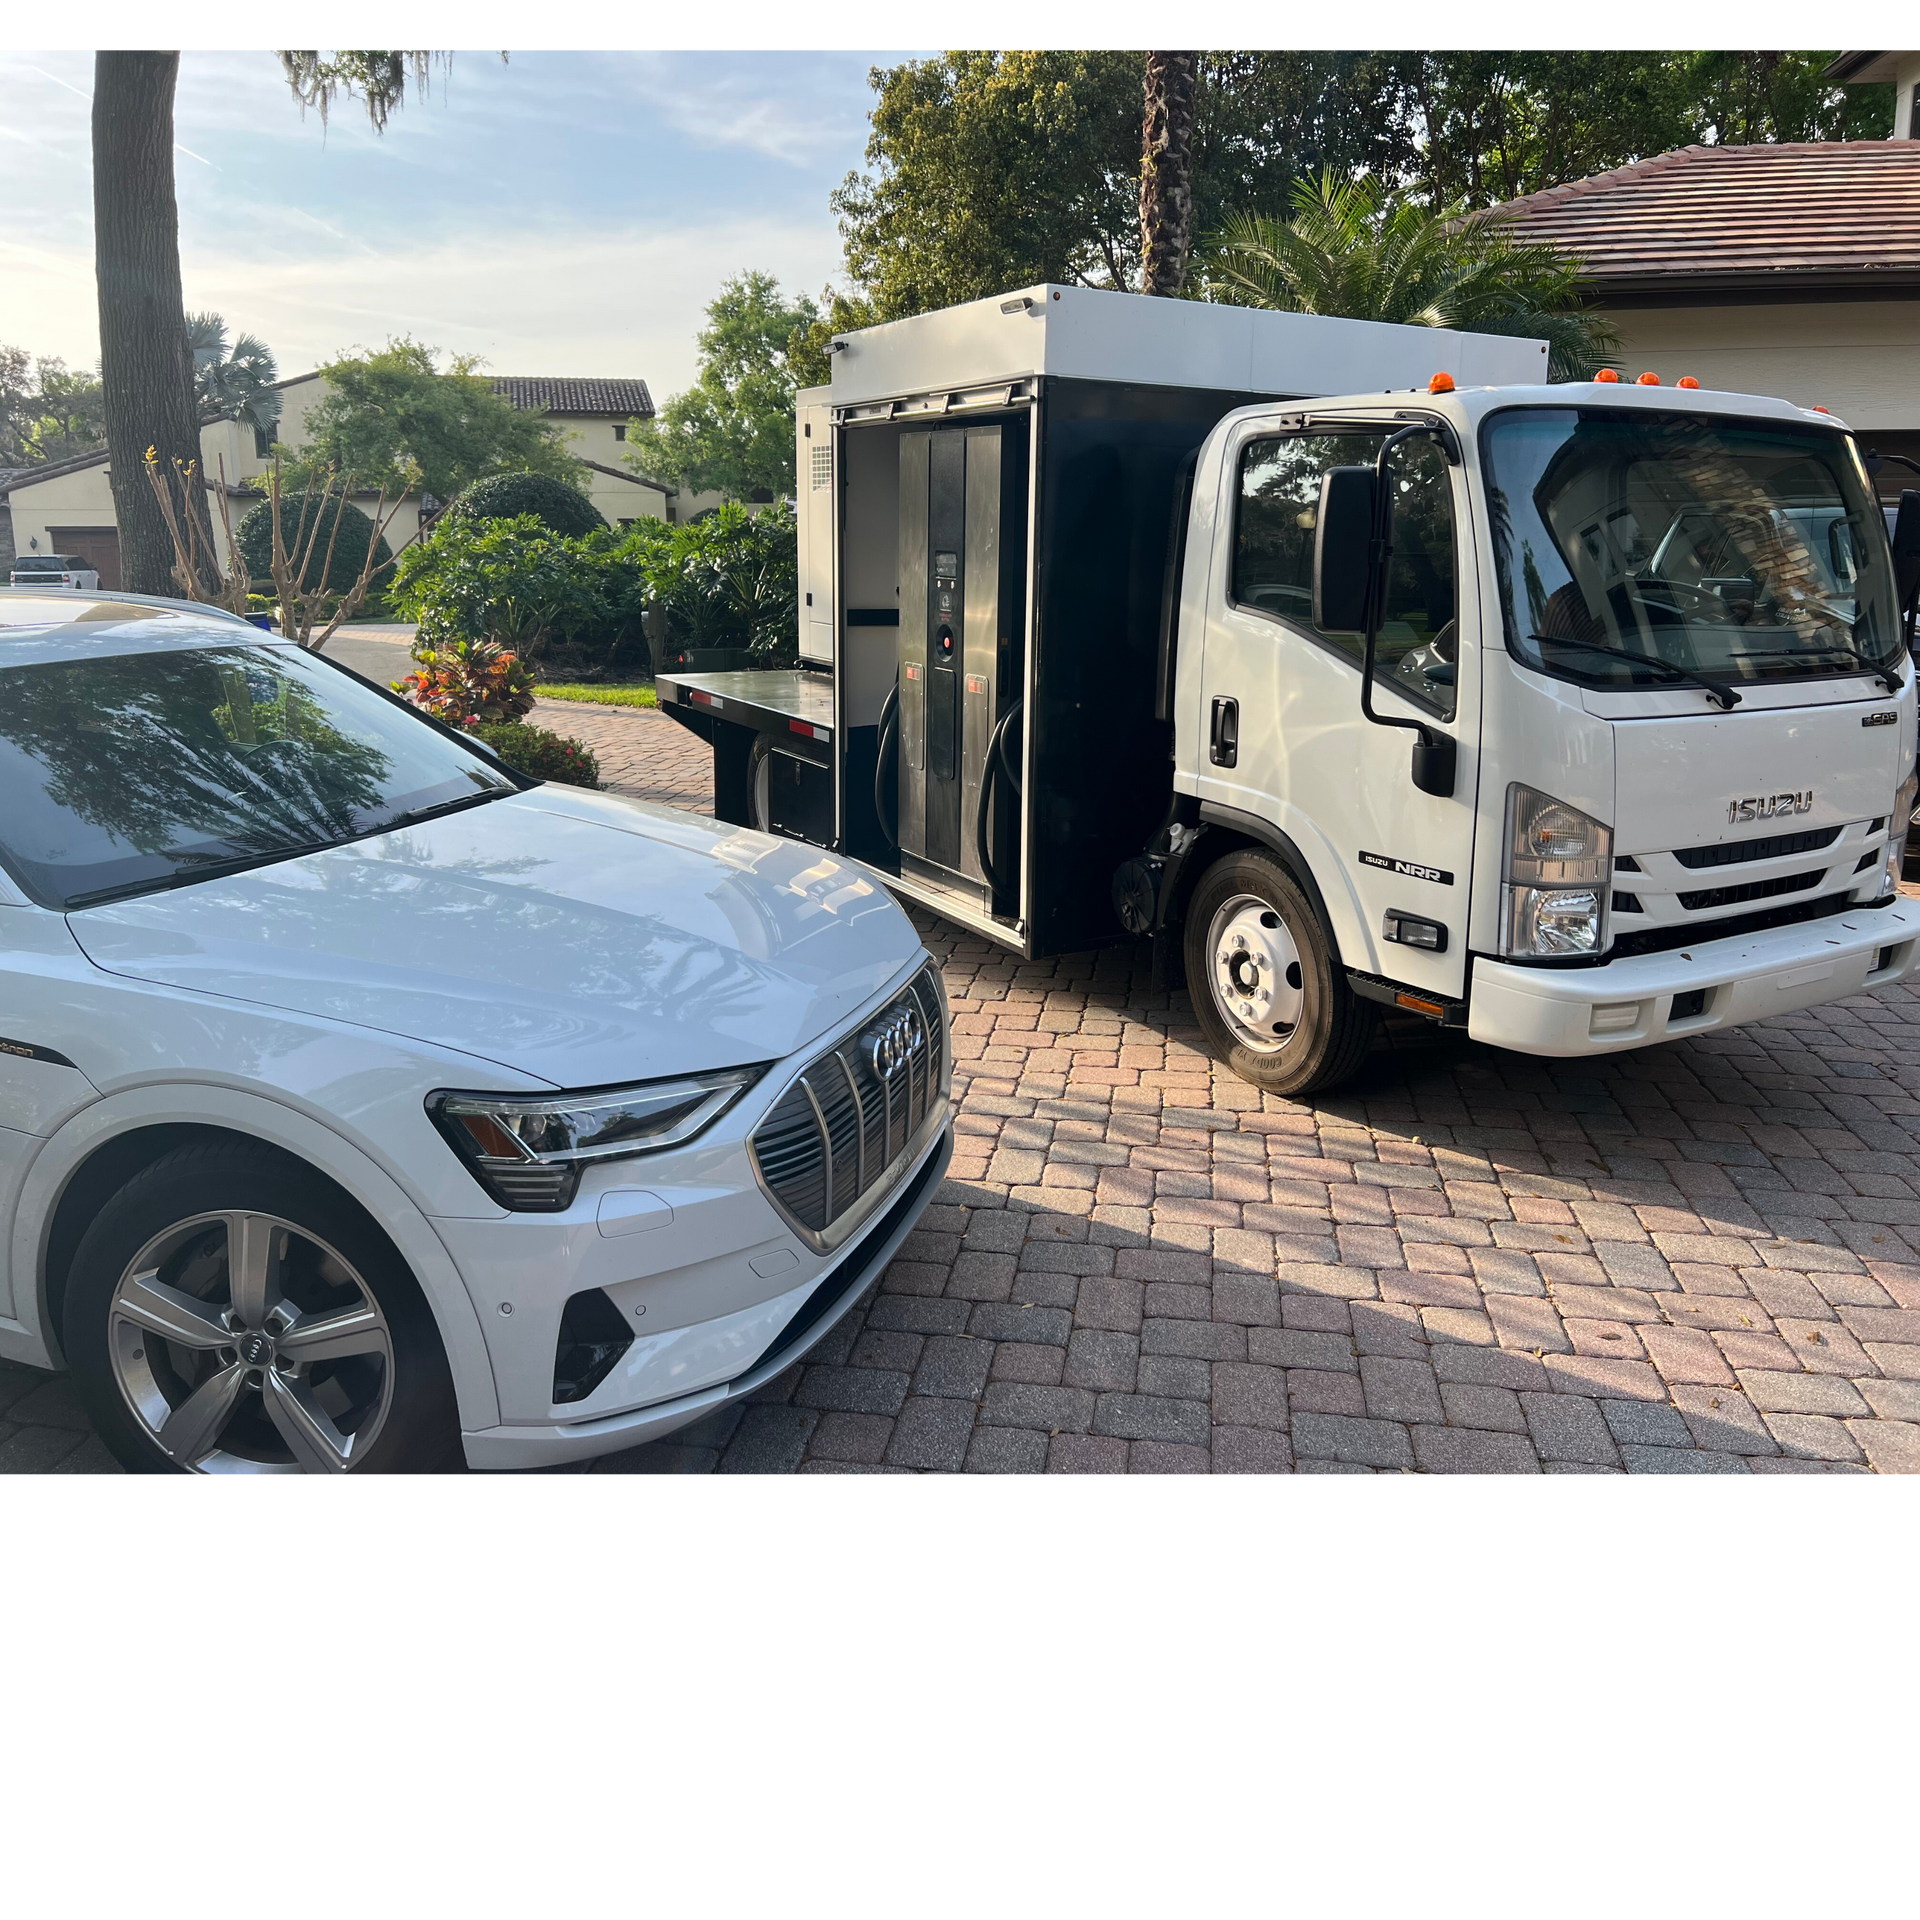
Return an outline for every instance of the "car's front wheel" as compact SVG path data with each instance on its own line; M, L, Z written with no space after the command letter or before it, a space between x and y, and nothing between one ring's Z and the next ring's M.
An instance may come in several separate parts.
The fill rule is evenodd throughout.
M372 1219L321 1176L273 1150L236 1142L187 1145L150 1164L103 1207L76 1250L63 1310L65 1351L81 1399L108 1448L129 1470L223 1472L427 1471L458 1467L461 1457L451 1377L430 1311L411 1274Z

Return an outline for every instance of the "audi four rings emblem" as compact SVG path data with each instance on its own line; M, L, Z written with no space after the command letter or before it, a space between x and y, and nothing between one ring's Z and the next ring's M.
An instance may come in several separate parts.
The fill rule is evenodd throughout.
M891 1078L924 1043L924 1038L909 1012L902 1008L889 1013L862 1035L862 1047L867 1063L876 1076L884 1081Z

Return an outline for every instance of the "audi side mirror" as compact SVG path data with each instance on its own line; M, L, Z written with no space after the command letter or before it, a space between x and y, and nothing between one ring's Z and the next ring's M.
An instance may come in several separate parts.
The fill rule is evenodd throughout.
M1327 633L1365 633L1374 589L1373 566L1377 479L1373 466L1329 469L1323 477L1316 519L1313 579L1313 618L1315 626Z

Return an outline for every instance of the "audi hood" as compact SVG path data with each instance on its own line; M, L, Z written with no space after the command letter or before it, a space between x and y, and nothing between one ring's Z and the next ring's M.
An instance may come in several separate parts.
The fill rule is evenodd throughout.
M593 1086L776 1059L800 1050L889 984L921 950L917 933L876 874L835 854L674 810L570 789L542 787L429 822L230 876L70 914L74 936L95 966L123 976L351 1023L464 1051L559 1087Z

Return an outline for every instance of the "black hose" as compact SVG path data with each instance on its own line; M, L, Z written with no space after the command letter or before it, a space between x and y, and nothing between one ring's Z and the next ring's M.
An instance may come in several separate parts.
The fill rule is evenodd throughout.
M1017 797L1022 791L1019 771L1008 756L1007 742L1010 729L1021 713L1023 702L1017 701L1002 713L988 741L976 819L976 850L982 871L995 895L1003 892L1003 883L994 865L989 847L988 816L996 773L1008 782Z
M897 679L883 703L877 731L874 803L879 828L889 847L898 853L897 822L897 780L894 789L893 827L888 827L889 811L883 799L886 787L885 777L890 746L897 755L897 724L899 684Z

